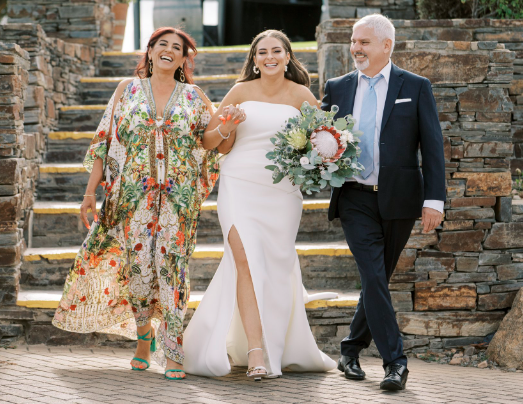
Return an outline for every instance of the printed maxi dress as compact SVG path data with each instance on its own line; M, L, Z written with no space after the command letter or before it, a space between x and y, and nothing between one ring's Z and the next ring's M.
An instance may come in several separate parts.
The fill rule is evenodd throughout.
M96 158L102 158L104 165L106 198L101 209L98 222L93 223L66 280L63 295L53 320L54 326L68 331L82 333L97 332L116 333L136 340L136 326L145 326L152 318L159 348L153 358L164 367L166 357L183 364L183 323L190 292L188 260L194 250L201 205L211 191L218 177L217 152L203 149L201 138L211 117L211 113L192 85L178 82L166 106L162 120L158 119L149 79L134 79L125 89L119 100L111 99L84 160L84 165L90 173ZM111 134L108 138L113 103L116 103Z

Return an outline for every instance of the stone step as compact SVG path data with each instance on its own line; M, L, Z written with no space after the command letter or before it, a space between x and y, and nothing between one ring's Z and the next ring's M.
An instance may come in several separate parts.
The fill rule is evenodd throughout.
M44 164L40 165L39 170L40 174L37 186L38 199L44 201L81 201L85 192L89 177L88 173L82 164L74 163L64 163L60 164ZM102 187L98 187L96 193L99 195L104 195Z
M246 47L244 48L238 48L200 49L195 59L195 66L194 75L198 76L207 75L240 74L242 68L250 48ZM138 62L142 58L142 53L138 52L104 52L100 61L99 68L99 73L102 77L125 76L132 76ZM310 48L298 49L294 53L297 58L304 64L310 73L318 73L317 50L316 46Z
M81 101L85 104L102 104L107 103L120 82L129 77L85 77L80 80ZM220 102L227 93L234 85L239 76L236 74L228 74L224 75L218 75L198 76L194 77L195 84L199 86L213 102ZM316 97L319 98L318 73L311 73L311 90ZM85 130L77 128L76 130Z
M355 308L359 298L359 290L333 290L328 294L324 291L320 291L308 290L308 294L313 300L305 303L305 308L309 309L328 308ZM46 288L44 289L36 288L21 289L18 295L17 306L20 308L25 306L24 312L28 313L32 313L30 309L56 309L62 296L62 289L56 288ZM188 305L188 309L196 310L204 295L204 291L191 291Z
M59 133L84 132L94 133L96 130L101 120L107 105L97 104L99 105L80 105L61 107L59 115ZM100 100L100 102L108 102L108 100Z
M87 230L80 219L80 202L37 201L34 206L32 247L57 247L81 244L87 234ZM304 200L302 217L297 238L299 242L335 242L344 240L344 235L339 221L328 221L327 214L329 200ZM223 243L222 231L218 220L217 205L216 201L206 201L203 205L197 236L198 243ZM97 205L101 207L101 201Z
M11 333L19 333L23 328L25 344L44 344L55 347L62 345L69 346L74 345L78 346L83 345L90 348L102 346L107 347L123 347L134 350L137 341L128 340L120 336L97 333L85 333L81 334L63 331L53 326L51 321L62 294L62 290L57 288L31 289L24 287L19 294L18 304L17 308L33 316L18 322L17 327ZM324 296L318 295L314 296L313 293L326 291L314 291L309 289L308 293L314 300L307 302L305 306L309 324L319 348L328 354L339 355L339 341L349 334L349 326L354 315L359 295L359 290L333 290L334 293L338 292L337 298L329 299ZM184 321L184 328L188 325L203 296L203 292L191 291L190 299Z
M95 134L95 132L84 132L70 131L68 132L50 132L48 138L47 151L45 155L45 161L48 163L82 163L91 141Z
M83 197L89 178L89 174L81 163L50 163L40 165L40 176L37 189L38 195L38 200L45 201L81 201ZM304 198L316 200L321 199L326 199L330 197L330 188L327 187L320 192L311 195L303 194ZM209 197L209 200L216 200L219 187L219 179L217 183ZM100 186L97 191L97 195L104 195L103 191Z
M318 243L296 243L296 250L299 257L304 285L307 289L316 290L340 289L344 290L355 289L359 286L359 275L355 261L346 243L342 242ZM27 286L61 286L80 248L79 246L68 246L70 247L46 248L30 248L25 251L24 260L22 267L21 284ZM191 284L191 290L205 290L217 269L223 254L223 244L202 244L198 243L189 263Z

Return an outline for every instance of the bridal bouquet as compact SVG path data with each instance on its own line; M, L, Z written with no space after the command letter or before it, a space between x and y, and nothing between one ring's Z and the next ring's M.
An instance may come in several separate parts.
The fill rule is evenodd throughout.
M341 187L347 179L364 170L363 166L357 162L357 156L361 153L358 144L362 132L352 130L355 120L349 115L334 121L334 117L339 109L336 105L332 106L331 111L326 112L310 105L308 102L304 102L300 110L301 114L288 120L284 129L276 134L271 140L275 147L274 151L267 153L266 157L275 163L265 167L273 172L273 183L278 183L286 176L295 185L299 185L301 189L309 195L313 192L317 192L329 185L333 187Z

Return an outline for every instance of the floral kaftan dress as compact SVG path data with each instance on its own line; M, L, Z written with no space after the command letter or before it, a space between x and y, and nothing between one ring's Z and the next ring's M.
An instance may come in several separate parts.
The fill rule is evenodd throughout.
M136 326L146 325L152 318L159 346L155 359L164 366L166 357L182 364L184 356L182 346L183 321L189 298L189 275L188 260L194 250L201 205L211 191L218 177L217 152L205 150L202 145L203 133L211 117L211 112L195 90L194 86L178 82L166 106L162 120L158 119L149 79L134 79L125 89L119 100L111 99L85 158L84 165L91 172L95 160L100 157L104 162L106 196L98 222L94 222L77 256L65 283L64 292L52 323L59 328L78 333L99 332L115 333L136 339ZM108 138L112 110L116 102L111 133Z

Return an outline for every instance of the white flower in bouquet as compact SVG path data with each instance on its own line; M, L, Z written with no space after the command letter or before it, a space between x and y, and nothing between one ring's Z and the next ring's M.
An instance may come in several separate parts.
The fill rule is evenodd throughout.
M307 143L307 140L306 131L305 131L301 129L293 129L287 136L288 143L295 149L297 150L301 150L306 147Z
M347 130L343 130L342 132L341 130L340 140L345 147L347 146L347 143L352 143L354 142L354 138L353 134L349 131Z
M309 159L305 156L300 158L300 163L303 167L303 165L308 165L310 163Z

